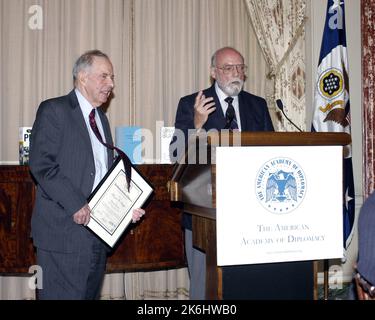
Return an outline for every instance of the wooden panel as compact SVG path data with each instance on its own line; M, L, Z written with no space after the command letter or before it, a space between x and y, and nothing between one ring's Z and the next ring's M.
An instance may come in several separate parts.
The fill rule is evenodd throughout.
M187 150L178 163L174 168L170 184L171 188L170 197L172 201L179 201L191 205L209 208L216 208L216 155L215 148L220 145L225 146L308 146L333 145L344 146L351 143L351 137L348 133L326 132L243 132L230 132L225 130L222 132L203 132L191 137Z
M107 272L118 272L128 270L151 270L169 267L178 267L186 265L184 254L183 239L183 232L181 228L181 219L182 211L175 203L171 206L167 184L172 174L172 165L141 165L136 168L140 173L149 180L154 187L155 193L146 208L147 213L140 223L130 225L118 243L108 260L107 267ZM35 253L30 236L30 223L35 194L34 184L27 166L0 166L0 273L27 273L30 266L35 264Z
M239 133L225 132L220 134L210 133L208 139L208 143L213 146L224 145L235 145L232 141L241 141L240 146L291 146L332 145L340 145L344 146L351 143L351 137L348 133L328 132L251 132L245 132ZM241 136L233 138L236 134ZM227 143L222 144L222 140ZM205 139L204 135L201 139Z
M222 279L221 268L217 266L216 236L216 220L210 219L202 216L196 215L192 215L193 239L193 245L200 249L206 253L206 299L213 300L222 299L222 286L221 288Z
M33 182L28 173L28 168L20 166L2 166L0 172L0 272L8 272L12 273L27 272L30 266L35 264L34 248L33 248L30 236L30 222L34 196L34 191Z
M120 244L112 256L108 259L107 266L107 271L139 269L150 269L165 268L185 265L183 241L183 235L181 227L181 215L178 209L170 207L170 201L156 201L151 202L146 209L147 213L139 224L131 226L124 236Z

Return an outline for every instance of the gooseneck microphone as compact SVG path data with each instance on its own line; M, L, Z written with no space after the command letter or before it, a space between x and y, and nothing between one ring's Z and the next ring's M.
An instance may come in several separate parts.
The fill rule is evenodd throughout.
M277 99L276 102L277 106L280 110L284 116L288 121L290 123L295 127L298 131L303 132L292 120L288 118L288 117L285 113L283 109L283 103L281 99Z

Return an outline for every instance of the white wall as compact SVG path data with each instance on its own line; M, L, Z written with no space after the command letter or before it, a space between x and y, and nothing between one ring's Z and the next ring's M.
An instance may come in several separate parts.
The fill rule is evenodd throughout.
M346 32L348 52L351 112L351 120L353 156L353 165L356 200L356 218L363 202L362 181L362 96L361 56L360 0L345 0ZM319 57L327 4L327 0L307 0L307 11L308 19L306 27L306 49L307 107L307 124L311 123L313 108L313 96L317 66ZM347 253L347 259L345 263L341 265L344 277L343 281L350 281L353 268L357 255L357 246L356 223L355 225L354 236ZM330 265L340 266L341 261L330 261Z

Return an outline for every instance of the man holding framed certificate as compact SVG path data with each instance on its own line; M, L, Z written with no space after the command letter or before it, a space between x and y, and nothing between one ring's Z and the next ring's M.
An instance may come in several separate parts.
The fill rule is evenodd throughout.
M39 299L98 299L104 275L108 248L102 236L98 237L86 227L93 220L98 221L109 230L111 226L117 230L124 219L115 219L114 208L129 199L124 205L127 209L127 223L139 221L146 211L136 206L144 204L122 194L131 193L133 189L130 179L130 165L122 167L118 172L123 178L115 179L118 188L125 180L124 193L107 193L100 187L109 181L108 169L112 172L113 158L112 139L108 119L99 107L108 100L114 87L114 77L112 63L107 55L98 50L91 50L80 56L73 67L74 88L68 95L44 101L40 104L32 130L30 153L30 170L37 184L36 200L31 223L31 234L37 250L37 261L43 272L43 284L37 293ZM101 194L101 199L106 195L106 202L100 201L92 202L97 206L94 219L88 201L95 201L95 195ZM115 199L120 203L107 207ZM98 128L95 133L92 124Z

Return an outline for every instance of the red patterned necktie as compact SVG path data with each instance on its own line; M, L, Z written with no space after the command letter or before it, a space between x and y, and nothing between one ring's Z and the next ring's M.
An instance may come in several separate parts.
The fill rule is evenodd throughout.
M116 151L122 160L124 165L126 175L126 179L128 187L128 191L130 189L131 173L131 166L132 166L131 162L127 156L123 151L116 147L110 144L104 142L101 135L96 123L95 118L95 109L94 109L90 112L89 116L89 120L90 126L94 133L97 138L103 145L112 150L116 150Z

